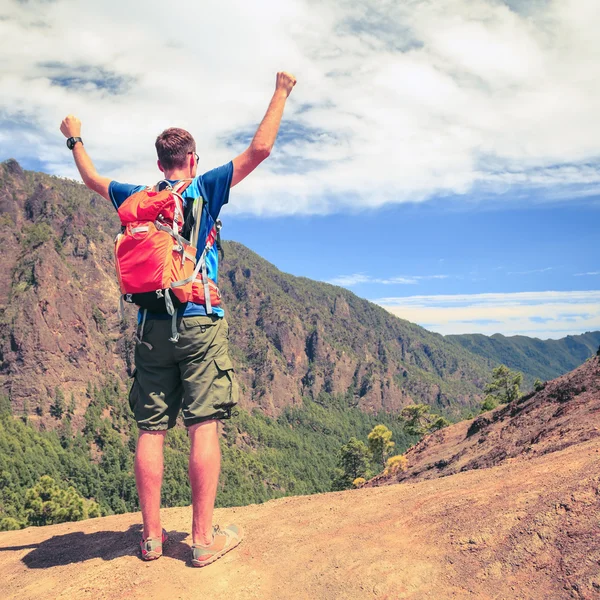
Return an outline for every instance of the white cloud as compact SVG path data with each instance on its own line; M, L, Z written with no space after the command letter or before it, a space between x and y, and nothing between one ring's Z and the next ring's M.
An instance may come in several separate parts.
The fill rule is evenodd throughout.
M323 213L371 208L394 202L421 201L436 195L479 193L488 198L498 194L523 195L523 189L537 188L550 200L600 194L600 122L596 117L600 99L600 4L595 0L559 0L531 3L519 13L498 0L464 0L370 3L354 0L334 4L292 0L281 3L228 0L206 3L178 2L180 18L167 16L164 3L154 0L106 1L5 2L0 15L0 51L4 60L0 81L0 156L41 161L56 175L76 175L57 126L70 111L83 118L86 146L102 173L123 180L148 183L156 179L153 139L165 126L180 125L194 132L206 168L225 162L244 147L242 142L226 145L239 132L251 135L267 107L276 70L287 69L299 79L286 110L283 134L293 122L296 135L289 134L261 169L235 190L230 210L264 215Z
M542 292L498 293L400 297L382 298L374 301L401 318L417 323L429 329L443 334L472 333L515 335L519 334L543 338L558 338L587 331L600 330L600 291L578 291L560 292L548 291Z
M363 273L358 273L350 275L342 275L327 281L328 283L344 287L352 287L361 284L375 284L390 285L417 284L420 280L441 279L447 279L447 275L408 276L398 276L387 278L378 278L367 275Z
M547 272L553 270L553 267L545 267L547 268L543 268L523 271L511 271L506 274L510 275L527 275Z
M600 271L593 271L591 272L578 273L573 276L595 276L600 275Z

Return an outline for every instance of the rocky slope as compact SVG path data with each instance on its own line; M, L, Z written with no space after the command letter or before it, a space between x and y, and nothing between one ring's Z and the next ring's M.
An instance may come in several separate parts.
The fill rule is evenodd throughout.
M417 326L401 320L342 288L286 275L243 246L229 242L219 276L232 329L232 351L238 367L245 407L259 406L266 414L277 415L284 406L301 402L302 395L326 399L328 395L349 395L351 402L368 411L394 410L413 401L429 403L453 416L476 404L488 373L487 362ZM134 310L122 324L116 312L118 294L112 261L112 241L119 224L111 205L76 182L22 170L12 159L0 165L0 239L3 249L0 273L8 283L0 293L0 388L10 396L15 414L31 412L54 396L57 386L83 404L87 386L113 375L125 382L131 359L131 334Z
M590 359L577 369L546 384L543 390L525 396L515 402L481 415L475 419L458 423L425 438L407 452L408 470L393 477L379 476L365 485L374 486L395 483L399 481L414 481L442 477L465 471L490 467L518 458L525 459L541 456L575 445L600 438L600 355Z
M471 598L481 600L591 600L598 598L600 550L600 438L527 460L519 459L488 469L473 470L434 480L346 492L274 500L264 504L216 511L216 522L242 524L247 534L240 547L205 569L189 568L191 509L175 508L163 511L163 525L172 537L161 560L146 564L137 557L141 515L130 514L0 534L0 563L3 600L82 599L96 600L121 598L151 600L160 598L232 600L260 599L441 600Z

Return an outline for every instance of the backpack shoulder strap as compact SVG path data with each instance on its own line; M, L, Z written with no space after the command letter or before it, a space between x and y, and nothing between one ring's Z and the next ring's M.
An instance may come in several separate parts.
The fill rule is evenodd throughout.
M173 188L173 192L179 194L183 194L184 191L188 188L192 181L192 179L187 179L183 180L178 181Z

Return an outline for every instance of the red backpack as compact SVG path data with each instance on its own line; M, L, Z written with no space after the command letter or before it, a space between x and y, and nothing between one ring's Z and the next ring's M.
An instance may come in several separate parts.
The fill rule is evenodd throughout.
M180 339L176 329L177 307L188 301L205 305L207 314L213 314L212 307L220 305L221 297L216 283L207 276L206 255L215 243L221 224L218 220L208 234L201 256L197 259L197 249L193 242L197 237L203 198L194 199L188 218L190 222L185 229L189 238L183 237L185 223L183 193L192 181L184 180L172 187L168 182L165 188L158 192L158 184L153 188L147 188L130 196L118 209L122 229L115 241L115 260L122 301L133 303L143 309L142 332L147 312L169 313L172 317L172 343Z

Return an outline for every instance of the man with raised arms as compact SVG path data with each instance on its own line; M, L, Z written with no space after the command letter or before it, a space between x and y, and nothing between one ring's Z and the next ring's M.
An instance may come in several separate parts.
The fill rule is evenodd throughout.
M135 458L135 474L143 520L142 557L146 560L160 558L167 536L160 522L160 504L163 469L163 446L167 430L174 426L180 409L191 443L189 474L193 500L192 561L195 567L209 564L239 544L243 535L240 526L213 527L212 521L221 461L218 433L218 421L229 417L237 400L228 349L228 326L222 309L216 306L207 312L205 305L189 302L179 307L177 323L178 339L175 344L168 341L171 331L171 316L158 313L147 313L135 349L136 372L130 394L130 404L139 429ZM158 167L164 176L165 186L186 179L192 180L181 196L190 203L202 195L204 199L197 240L191 240L201 250L208 234L217 220L222 206L228 202L230 188L238 184L269 156L275 142L286 101L297 81L291 74L279 72L276 78L276 88L267 111L248 148L229 163L199 175L198 155L193 137L184 129L170 128L161 133L156 140ZM117 210L127 198L146 187L121 183L99 175L85 149L81 136L81 122L70 114L60 126L85 185L113 203ZM208 277L216 282L218 274L218 251L214 245L205 257Z

